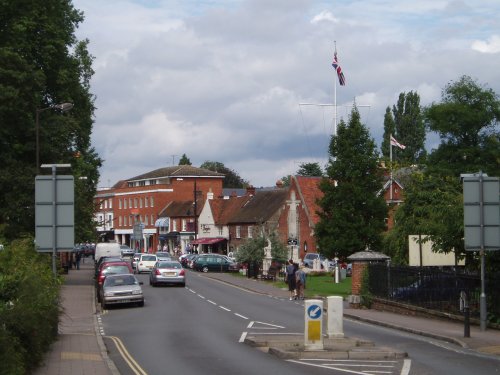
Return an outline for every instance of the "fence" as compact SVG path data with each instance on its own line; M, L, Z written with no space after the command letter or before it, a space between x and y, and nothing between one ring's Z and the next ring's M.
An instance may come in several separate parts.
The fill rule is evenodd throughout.
M381 264L370 264L368 273L369 281L369 291L373 296L438 311L456 314L460 314L460 293L465 291L469 305L471 317L479 317L480 307L481 280L479 275L467 273L463 268L417 267L394 267ZM486 289L488 312L491 316L500 317L500 301L494 296L500 285L500 275L496 274L488 277L486 281Z

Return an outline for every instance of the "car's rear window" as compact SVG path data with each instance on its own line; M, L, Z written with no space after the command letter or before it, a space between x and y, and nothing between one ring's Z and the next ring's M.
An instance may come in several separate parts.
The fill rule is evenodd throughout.
M156 256L149 255L151 256L142 256L142 261L155 261L157 260Z
M110 286L129 285L133 285L138 284L137 280L134 276L130 275L131 276L123 275L125 276L114 277L110 277L106 279L104 285L108 287Z
M182 267L182 265L180 263L176 262L160 262L159 261L158 268L166 268L181 269Z
M103 270L103 274L111 274L126 273L130 273L130 268L129 270L128 266L117 265L115 266L111 266L107 267Z

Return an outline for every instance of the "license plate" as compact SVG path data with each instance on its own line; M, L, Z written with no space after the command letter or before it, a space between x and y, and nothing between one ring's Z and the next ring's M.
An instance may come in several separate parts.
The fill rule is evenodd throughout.
M164 271L163 276L176 276L176 273L174 272L165 272Z

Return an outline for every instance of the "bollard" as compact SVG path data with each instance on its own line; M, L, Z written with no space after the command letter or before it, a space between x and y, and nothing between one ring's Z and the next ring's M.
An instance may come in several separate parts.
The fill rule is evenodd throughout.
M323 300L305 300L305 327L304 344L305 350L323 350L323 337L322 332L323 310Z
M328 296L327 299L327 333L329 338L344 338L343 327L343 298L339 296Z
M468 306L464 308L464 337L469 338L470 336L470 310Z

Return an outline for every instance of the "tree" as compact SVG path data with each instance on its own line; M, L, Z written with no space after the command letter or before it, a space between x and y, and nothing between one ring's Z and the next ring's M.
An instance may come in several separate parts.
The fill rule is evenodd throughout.
M312 163L304 163L300 164L299 169L297 172L297 175L302 176L318 177L323 176L323 172L321 169L320 165L316 162Z
M358 109L354 106L347 124L342 120L339 125L337 135L332 136L329 148L329 161L327 167L327 176L320 184L320 188L324 194L318 203L321 208L319 215L320 219L315 228L315 233L319 247L324 256L344 258L355 252L369 248L373 250L381 250L381 234L385 227L384 219L387 215L387 209L383 196L376 195L382 187L382 172L378 165L378 155L374 140L370 137L367 129L360 121Z
M179 162L178 166L179 165L192 165L191 161L190 160L186 155L185 152L180 159Z
M423 242L432 240L432 251L446 253L454 251L459 258L465 256L463 240L463 208L462 187L458 178L432 176L420 171L413 174L410 181L405 187L405 201L395 213L395 227L387 237L388 248L392 248L391 255L395 263L408 263L408 235L422 235Z
M393 150L393 160L405 165L413 165L423 160L426 156L425 145L425 139L426 133L420 105L420 96L415 92L410 91L409 93L400 93L397 104L392 107L392 116L388 115L388 108L384 120L384 138L382 151L384 156L388 158L390 144L389 139L391 134L402 144L406 146L404 150L398 149Z
M39 112L39 153L41 163L70 163L75 180L84 177L88 178L87 194L80 196L77 190L78 198L75 203L75 228L91 227L93 213L87 209L93 205L92 201L98 179L98 169L102 162L90 144L93 121L94 99L90 92L90 79L93 73L92 59L87 50L88 41L77 41L74 32L83 19L82 13L76 10L68 0L51 0L43 1L29 0L21 3L4 1L0 5L0 114L0 157L3 163L0 178L0 228L4 228L4 235L8 239L34 233L34 179L37 169L35 165L36 144L35 131L36 113ZM75 105L70 112L64 114L56 113L54 105L69 101Z
M223 183L223 188L244 188L249 186L249 182L243 179L233 170L226 167L223 163L219 162L210 161L206 161L199 167L224 174L225 176Z
M500 133L498 124L500 119L500 102L496 93L490 89L482 86L467 76L462 76L458 81L449 83L442 92L442 103L434 103L425 110L425 121L429 129L438 133L442 139L439 147L429 156L429 172L441 175L458 176L462 173L473 173L481 170L492 176L498 176L500 172L500 159L498 151L500 147Z

